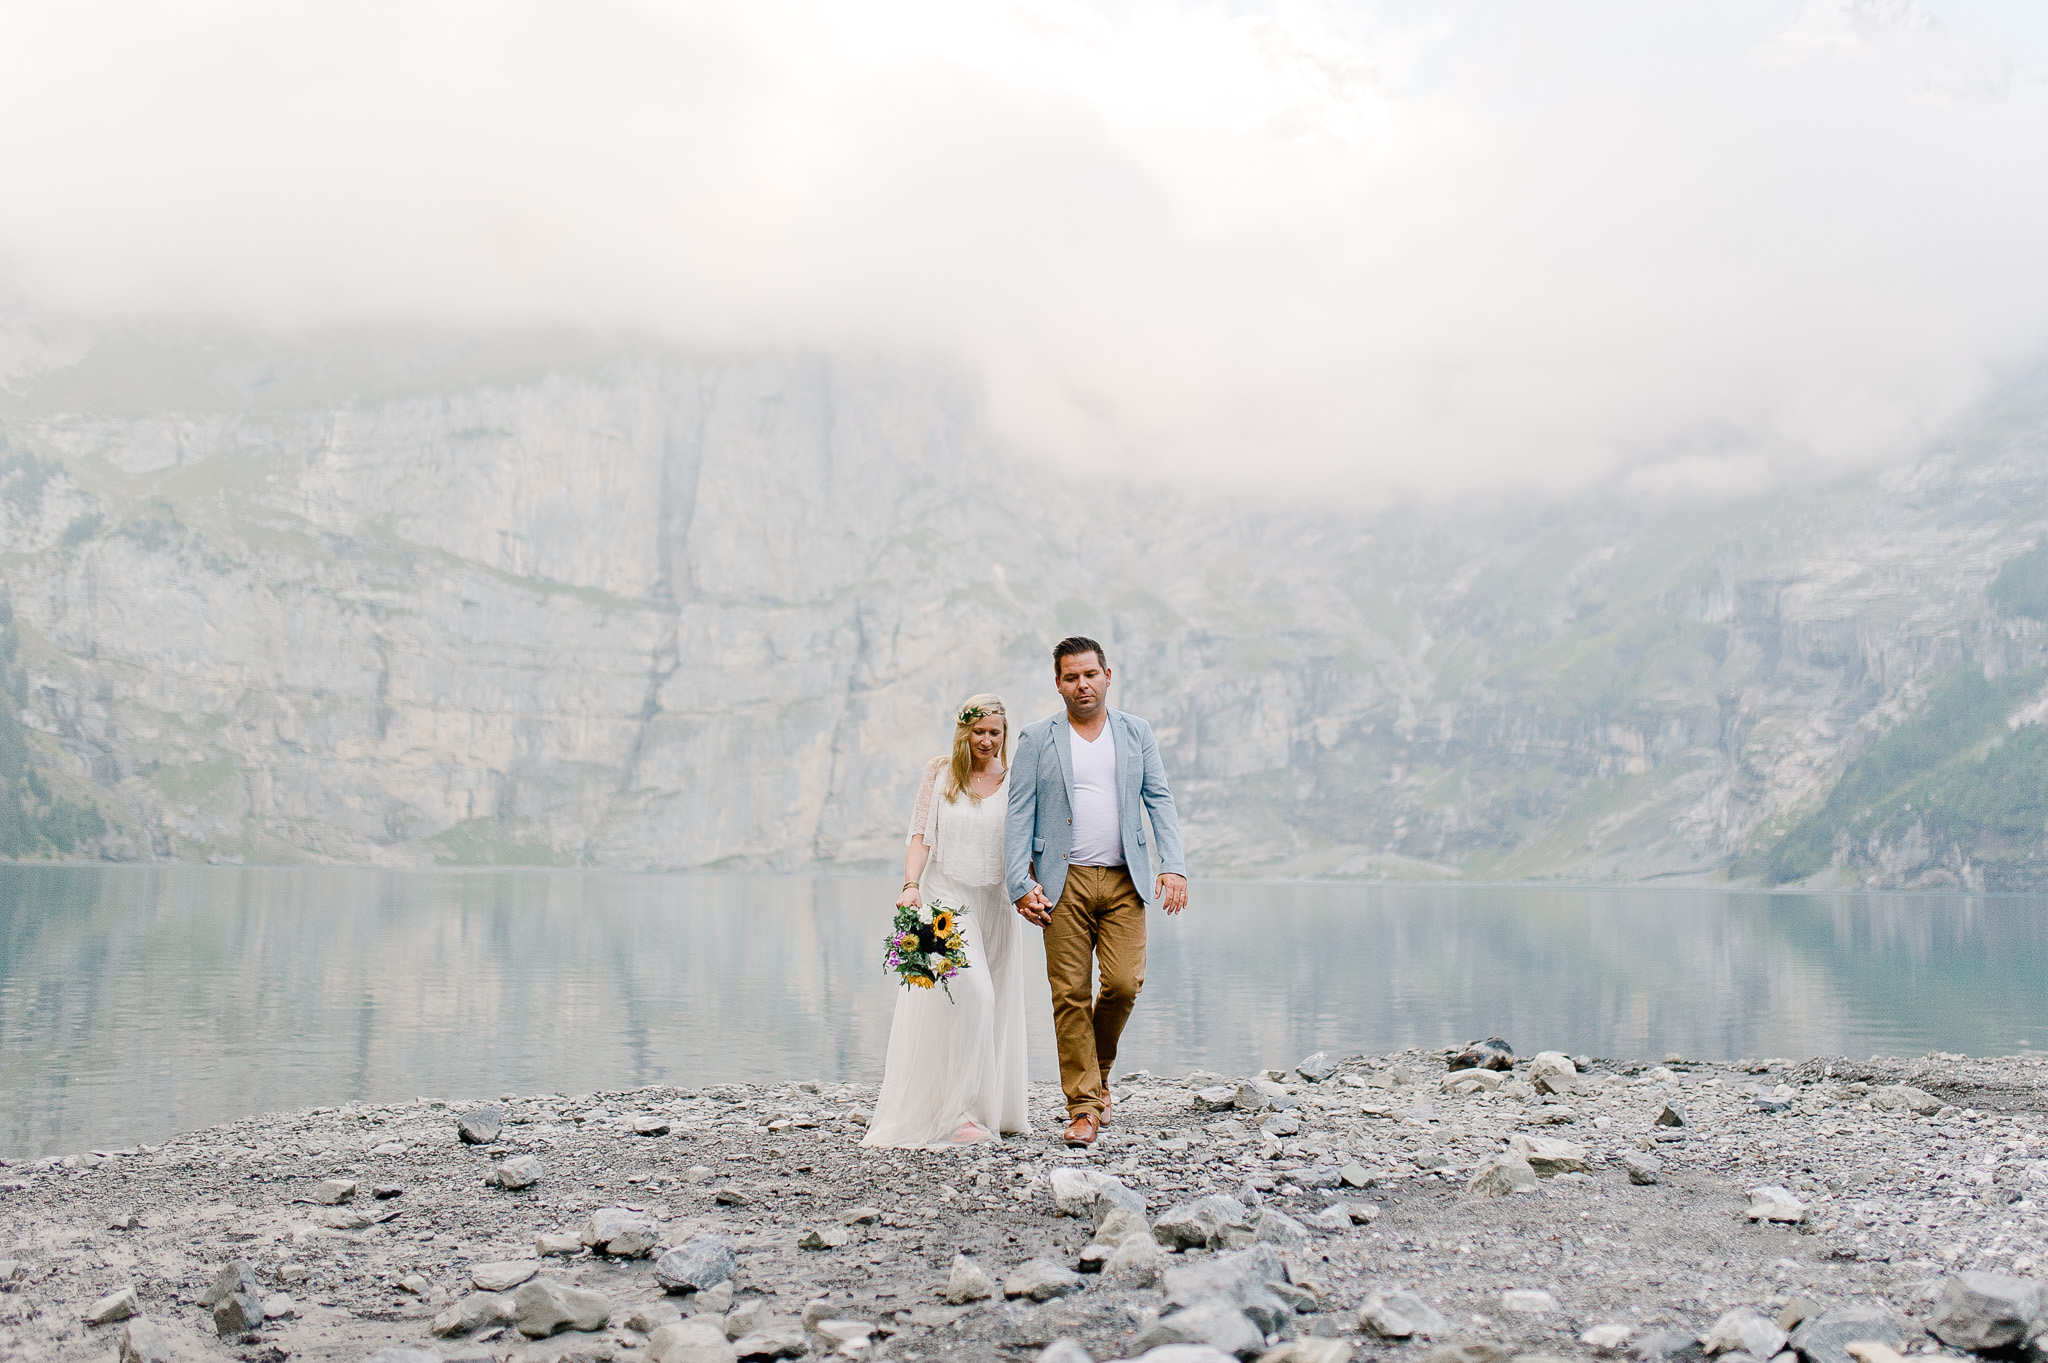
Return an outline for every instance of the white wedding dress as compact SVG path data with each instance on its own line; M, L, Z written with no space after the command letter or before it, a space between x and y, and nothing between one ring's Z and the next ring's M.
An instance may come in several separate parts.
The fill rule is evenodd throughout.
M913 1149L950 1143L968 1122L991 1134L1028 1131L1026 1033L1021 920L1004 896L1004 831L1008 800L1006 783L977 803L964 792L950 802L938 790L946 762L933 759L924 773L909 837L923 836L931 852L920 885L927 910L940 903L959 911L970 965L950 979L951 990L900 988L893 1018L880 1096L861 1145Z

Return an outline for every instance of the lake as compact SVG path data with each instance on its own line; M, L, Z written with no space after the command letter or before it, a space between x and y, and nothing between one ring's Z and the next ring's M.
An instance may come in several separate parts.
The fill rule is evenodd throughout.
M339 1103L741 1081L878 1080L896 988L878 964L896 879L176 866L0 866L0 1154L17 1157L126 1145L264 1110ZM1240 1074L1312 1053L1447 1046L1497 1033L1525 1054L1548 1048L1615 1058L2029 1052L2048 1039L2048 898L1200 881L1185 917L1153 916L1147 987L1125 1039L1123 1068ZM1031 967L1034 1071L1056 1075L1041 960Z

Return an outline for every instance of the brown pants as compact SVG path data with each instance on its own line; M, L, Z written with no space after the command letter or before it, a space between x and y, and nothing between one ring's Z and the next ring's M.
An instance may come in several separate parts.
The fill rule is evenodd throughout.
M1063 892L1043 933L1062 1083L1070 1117L1101 1113L1107 1080L1117 1052L1119 1038L1143 986L1146 948L1145 904L1125 867L1069 866ZM1100 992L1094 992L1092 978L1097 959L1100 964Z

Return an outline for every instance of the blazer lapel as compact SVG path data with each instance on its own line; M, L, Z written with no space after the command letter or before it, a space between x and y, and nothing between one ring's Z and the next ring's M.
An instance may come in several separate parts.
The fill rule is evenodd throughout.
M1141 760L1134 739L1121 722L1121 712L1111 711L1108 718L1114 737L1118 776L1118 793L1120 810L1134 806L1136 793L1142 782Z
M1048 740L1056 750L1058 763L1063 776L1068 809L1070 817L1074 807L1074 775L1072 765L1071 737L1072 731L1068 718L1063 711L1056 718L1048 733Z

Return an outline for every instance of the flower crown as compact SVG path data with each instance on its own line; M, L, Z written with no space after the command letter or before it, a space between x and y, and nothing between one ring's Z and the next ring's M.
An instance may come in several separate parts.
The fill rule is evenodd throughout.
M968 726L993 713L1003 713L998 709L992 709L977 705L970 705L961 711L957 721L960 726Z

